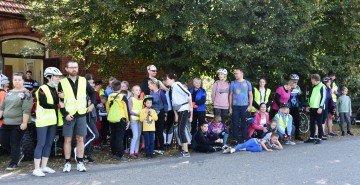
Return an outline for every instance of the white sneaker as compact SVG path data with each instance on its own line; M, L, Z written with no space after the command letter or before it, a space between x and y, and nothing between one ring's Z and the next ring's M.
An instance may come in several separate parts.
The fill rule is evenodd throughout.
M33 173L31 173L35 176L40 177L44 177L45 175L42 171L41 169L37 169L33 170Z
M77 166L77 170L81 172L86 172L86 170L85 166L83 162L78 162Z
M235 149L233 148L231 148L230 153L231 154L235 152Z
M49 173L50 174L55 173L55 169L54 171L53 169L49 167L46 167L41 169L43 173Z
M223 154L228 154L236 152L235 151L233 148L229 147L227 149L223 151ZM230 152L233 150L234 150L234 152Z
M289 140L284 144L289 145L296 145L296 143Z
M71 170L71 163L68 162L64 165L63 172L70 172Z

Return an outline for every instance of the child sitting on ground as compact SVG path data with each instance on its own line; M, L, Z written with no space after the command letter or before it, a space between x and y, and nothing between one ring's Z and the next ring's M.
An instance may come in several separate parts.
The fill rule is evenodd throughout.
M221 121L221 117L220 115L216 115L212 123L210 124L208 128L208 132L211 136L215 135L220 138L223 139L223 145L226 145L228 137L228 132L225 128L224 124Z
M269 133L262 139L253 138L243 143L238 145L233 148L230 147L223 152L224 153L230 153L230 154L240 150L255 152L260 152L263 150L269 151L269 152L274 150L272 149L282 150L283 148L280 142L279 141L279 134L275 133Z
M277 132L277 122L274 118L273 120L271 120L270 124L265 127L263 131L263 134L261 138L263 138L267 135L266 134L274 132Z
M216 135L210 135L208 132L208 127L209 127L208 123L204 122L201 125L199 130L194 134L194 138L195 142L192 142L192 147L196 150L200 152L211 152L220 151L222 148L223 144L223 139L221 139Z
M293 118L289 113L289 108L287 103L283 103L280 105L280 109L279 111L275 116L274 118L277 122L277 129L279 136L279 140L285 142L286 145L296 145L296 143L292 141L291 142L291 137L295 132L295 128L293 124Z
M157 112L153 109L151 109L153 97L147 94L144 98L143 103L146 107L142 109L140 113L139 119L143 124L143 132L145 143L145 148L146 158L153 158L155 157L154 152L155 142L155 132L156 128L155 127L155 123L158 119Z

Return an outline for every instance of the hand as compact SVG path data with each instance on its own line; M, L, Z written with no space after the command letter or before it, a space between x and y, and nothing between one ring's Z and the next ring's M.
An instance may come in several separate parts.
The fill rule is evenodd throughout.
M317 113L320 114L322 113L322 108L318 108Z
M64 108L65 106L63 102L59 102L60 108Z
M94 104L92 104L87 108L87 112L92 112L92 111L94 108Z
M128 121L126 126L126 130L128 130L130 125L130 121Z
M232 109L233 108L229 107L229 114L232 114Z
M219 134L221 133L221 130L217 130L216 133Z
M349 112L351 118L352 114L350 111L350 114Z
M69 121L71 121L75 118L73 116L69 114L69 115L66 116L66 120Z
M264 134L265 133L269 131L268 130L265 126L263 129Z
M310 112L310 107L306 107L306 112Z
M60 98L64 99L62 98L64 98L64 93L62 92L58 92L59 99Z
M189 119L190 124L193 120L193 118L191 116Z
M20 126L21 131L22 130L25 130L27 127L27 123L22 123Z
M266 151L270 152L274 151L272 149L267 149Z
M252 106L253 105L249 105L246 110L247 112L251 112Z
M193 107L191 105L189 108L189 112L193 112Z

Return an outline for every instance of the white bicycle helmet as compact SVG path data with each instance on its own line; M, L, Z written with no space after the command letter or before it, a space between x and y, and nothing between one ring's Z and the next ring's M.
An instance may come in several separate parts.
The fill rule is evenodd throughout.
M217 73L223 73L225 75L229 74L228 73L226 69L221 69L217 70Z
M8 79L5 75L1 74L0 75L0 85L2 85L9 84L9 80Z
M299 80L299 76L296 74L291 74L290 77L291 80Z
M44 74L45 77L56 75L59 76L63 75L59 69L55 67L49 67L45 69Z

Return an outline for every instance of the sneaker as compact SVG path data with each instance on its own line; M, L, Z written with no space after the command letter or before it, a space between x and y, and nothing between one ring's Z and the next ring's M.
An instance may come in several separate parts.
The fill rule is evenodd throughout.
M321 139L316 139L314 143L317 144L321 144Z
M129 159L127 158L124 156L123 156L119 159L122 161L127 161Z
M156 158L156 155L154 154L150 154L150 158Z
M232 149L233 148L229 147L223 151L223 154L230 154Z
M86 172L86 170L85 166L83 162L78 162L77 166L77 170L80 172Z
M231 154L235 152L235 149L233 148L231 148L230 153ZM246 150L246 148L243 149Z
M90 163L91 164L95 162L90 156L85 156L84 159L85 164L86 163Z
M130 158L133 159L137 159L137 157L133 152L131 155L130 153Z
M16 164L10 164L6 169L7 171L11 171L17 169L18 167L18 165Z
M190 153L188 152L183 152L183 157L190 157Z
M223 148L221 149L225 150L229 148L229 146L225 145L221 147Z
M68 162L64 165L63 172L70 172L71 170L71 163Z
M122 158L118 157L120 156L114 155L112 156L112 160L120 160Z
M160 150L156 150L155 153L156 154L161 156L164 155L164 151Z
M290 140L288 140L288 142L287 140L285 144L288 145L296 145L296 143Z
M32 174L35 176L40 177L44 177L45 175L43 171L39 168L40 169L36 169L32 171L34 172Z
M311 138L307 139L309 140L304 141L304 143L314 143L315 141L315 139Z
M323 135L322 138L322 140L327 140L327 135Z
M349 131L348 130L347 134L353 136L354 134Z
M21 162L24 158L24 155L21 151L19 159L17 163L17 166L19 166Z
M338 136L338 135L332 132L330 132L329 135L332 136Z
M55 173L55 169L54 171L53 169L49 167L44 167L46 168L41 168L41 171L44 173L49 173L50 174Z

